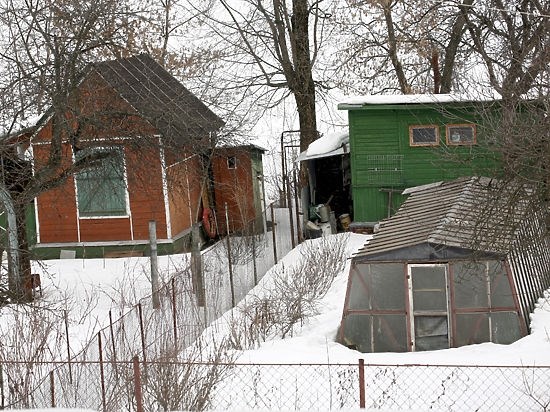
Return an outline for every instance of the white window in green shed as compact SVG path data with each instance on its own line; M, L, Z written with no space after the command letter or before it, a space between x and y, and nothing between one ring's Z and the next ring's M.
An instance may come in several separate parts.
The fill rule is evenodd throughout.
M96 147L92 148L86 148L75 153L75 162L90 155L103 154L106 156L100 160L94 161L92 165L79 172L75 177L77 192L77 204L80 217L102 217L125 216L128 214L127 207L127 195L125 175L124 156L122 148L118 147Z
M409 128L409 137L411 146L430 146L439 145L439 127L436 125L410 125Z

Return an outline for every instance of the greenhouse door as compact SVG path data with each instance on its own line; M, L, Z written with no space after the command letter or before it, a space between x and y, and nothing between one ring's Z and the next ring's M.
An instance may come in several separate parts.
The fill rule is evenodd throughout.
M410 322L412 342L412 351L418 351L433 350L449 348L449 327L447 277L447 265L414 265L410 264L408 268L408 272L410 311Z

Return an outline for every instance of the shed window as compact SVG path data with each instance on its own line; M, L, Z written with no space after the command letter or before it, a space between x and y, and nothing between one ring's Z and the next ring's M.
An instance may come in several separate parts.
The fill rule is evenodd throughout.
M452 124L446 126L446 140L448 145L471 145L476 143L476 130L475 125L471 124Z
M121 147L110 147L108 148L86 148L75 153L75 161L94 154L105 154L105 158L94 162L94 164L79 172L75 177L77 190L77 199L79 214L82 217L96 217L119 216L127 215L127 203L126 184L124 174L124 156Z
M410 146L430 146L439 144L439 129L437 125L409 125L409 130Z
M236 157L234 156L228 156L227 159L227 165L228 169L236 169L237 164Z

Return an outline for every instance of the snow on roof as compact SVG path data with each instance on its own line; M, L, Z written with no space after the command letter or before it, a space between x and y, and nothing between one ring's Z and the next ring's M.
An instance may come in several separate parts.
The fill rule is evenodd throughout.
M346 106L379 105L394 104L425 104L457 102L476 102L491 101L495 100L495 97L490 96L480 96L474 97L465 95L451 94L409 94L407 95L373 95L355 96L349 97L339 103L337 107L342 108Z
M314 141L309 145L307 150L303 152L296 158L296 162L312 159L337 155L345 153L347 149L346 147L349 143L349 133L347 132L339 132L327 134Z

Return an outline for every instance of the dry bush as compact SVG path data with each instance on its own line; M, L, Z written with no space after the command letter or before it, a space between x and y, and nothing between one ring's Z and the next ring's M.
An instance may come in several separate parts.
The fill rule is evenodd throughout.
M320 301L326 294L330 287L335 276L342 271L345 265L345 252L348 238L340 236L332 236L313 241L306 241L300 248L301 257L295 265L285 266L280 264L274 268L272 274L272 284L260 295L249 296L239 308L240 316L234 319L231 326L230 341L235 349L244 349L252 347L269 338L277 336L284 338L293 334L296 325L302 326L307 319L318 314Z
M235 359L233 355L229 352L227 342L218 343L214 342L209 345L196 344L182 352L169 349L153 362L147 365L144 381L145 409L166 411L179 410L189 410L198 411L207 409L210 405L217 384L230 375ZM180 356L184 356L186 360L182 361Z

